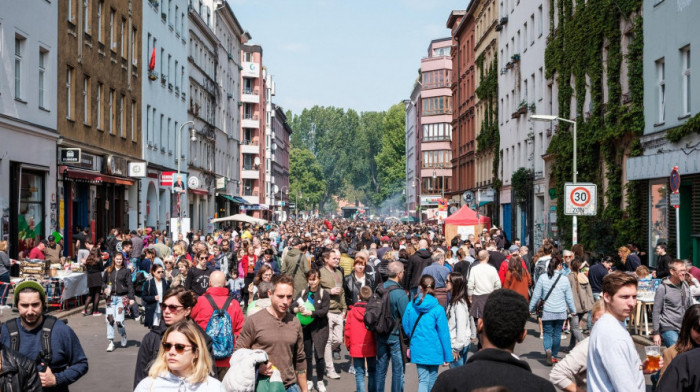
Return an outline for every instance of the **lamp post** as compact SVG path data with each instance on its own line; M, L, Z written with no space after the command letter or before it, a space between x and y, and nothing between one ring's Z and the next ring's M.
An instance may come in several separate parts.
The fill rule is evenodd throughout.
M177 133L178 137L177 144L177 176L180 177L180 164L182 156L181 152L181 148L182 140L181 133L185 125L189 124L194 125L194 121L187 121L180 125ZM177 195L178 218L177 225L177 234L179 235L181 230L181 226L182 218L180 200L181 202L180 192ZM193 142L198 141L194 133L194 129L190 129L190 140Z
M558 121L573 124L573 183L576 184L577 182L577 126L576 121L571 120L562 118L554 115L539 115L535 114L530 116L531 120L538 121L550 122L555 120ZM577 216L573 214L572 221L572 245L577 245Z
M416 186L416 180L418 183L418 193L419 197L418 198L419 202L417 204L416 209L418 213L419 217L419 224L422 225L422 217L420 193L421 189L421 179L420 177L416 177L412 183L412 187L415 188Z

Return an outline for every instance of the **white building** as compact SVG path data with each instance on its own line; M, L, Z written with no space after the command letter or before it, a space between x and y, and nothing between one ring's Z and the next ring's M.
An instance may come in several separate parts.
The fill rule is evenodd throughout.
M0 240L8 240L10 256L17 257L18 252L28 250L58 227L61 206L57 204L56 183L56 168L57 116L56 112L58 1L27 2L20 5L15 0L0 0L0 64L3 71L0 80L0 213Z
M499 21L498 58L500 70L498 84L500 143L500 162L499 175L503 183L500 193L501 222L497 223L511 240L517 236L527 245L540 243L544 232L544 225L549 204L545 181L546 176L543 156L546 152L551 136L544 125L530 120L532 114L552 113L551 100L551 92L547 95L544 64L546 42L546 30L549 25L549 2L540 0L527 1L503 0L499 3ZM534 199L531 194L525 203L515 201L511 184L512 174L521 168L531 170L534 174Z
M264 126L265 130L264 145L264 156L265 202L270 208L274 208L273 193L274 195L275 180L272 169L272 161L276 147L274 143L275 138L272 129L272 118L274 114L271 97L275 95L275 86L271 76L266 67L264 67L263 72L265 99L265 119Z
M215 195L216 179L214 163L215 157L217 99L221 99L216 77L217 65L218 40L214 32L214 11L218 2L211 0L192 0L189 9L189 52L188 63L189 69L188 94L189 100L188 119L194 122L196 140L189 143L190 151L188 166L188 189L189 210L188 214L191 218L191 228L196 231L208 232L214 230L208 223L215 215Z
M420 94L422 86L420 80L416 80L409 100L404 100L405 110L405 146L406 168L406 189L405 193L406 201L406 210L417 215L416 208L418 205L418 196L420 193L420 188L418 172L419 151L418 138L420 107Z
M169 181L177 178L171 174L178 171L178 157L180 161L179 169L186 181L187 171L188 144L190 139L187 111L187 93L189 85L187 59L188 53L187 49L189 21L188 14L188 4L186 0L143 1L143 24L142 45L143 51L142 118L143 156L147 164L145 177L141 178L139 216L139 225L164 229L170 225L170 219L178 216L178 193L174 193ZM182 216L186 218L189 214L187 207L188 193L179 193ZM154 69L149 70L155 48ZM135 222L130 221L130 227L135 227Z
M215 164L216 186L216 216L227 216L238 212L243 200L237 197L240 192L240 114L241 92L240 84L241 78L241 46L250 39L250 35L244 31L228 3L224 2L217 7L215 20L216 24L215 31L218 41L217 49L218 61L216 76L219 93L217 102L216 125Z

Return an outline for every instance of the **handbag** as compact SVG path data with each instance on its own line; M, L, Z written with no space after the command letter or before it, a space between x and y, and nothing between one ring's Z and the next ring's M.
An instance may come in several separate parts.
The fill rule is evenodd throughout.
M544 308L546 301L552 292L562 275L560 274L559 274L556 279L554 283L544 298L545 299L540 299L537 303L535 307L535 311L538 318L542 318Z
M404 358L404 363L406 363L410 362L411 357L410 348L410 342L414 333L418 323L425 313L421 313L416 320L416 321L409 337L404 336L405 340L405 342L403 338L405 348L406 349L401 351L405 353Z

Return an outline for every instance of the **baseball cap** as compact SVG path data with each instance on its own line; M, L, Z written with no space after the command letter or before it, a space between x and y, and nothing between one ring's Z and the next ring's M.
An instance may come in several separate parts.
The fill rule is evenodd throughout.
M47 237L48 241L55 241L55 237L52 235L50 235Z
M31 288L39 292L40 298L43 304L45 301L45 297L46 295L43 286L39 283L33 280L26 280L17 284L14 289L14 303L16 304L18 303L19 295L22 290L26 288Z

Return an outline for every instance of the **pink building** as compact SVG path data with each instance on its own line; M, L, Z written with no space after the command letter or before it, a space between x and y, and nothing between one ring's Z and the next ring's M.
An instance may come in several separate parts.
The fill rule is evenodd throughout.
M422 208L436 208L438 199L444 194L449 193L452 173L452 150L451 146L452 128L452 114L453 110L451 85L452 61L450 55L451 47L453 42L451 38L444 38L431 41L428 50L428 57L421 59L421 94L420 125L422 129L417 132L418 136L421 185L420 203Z

